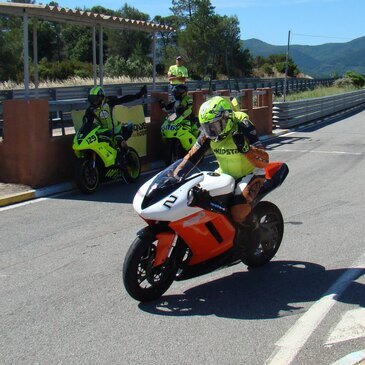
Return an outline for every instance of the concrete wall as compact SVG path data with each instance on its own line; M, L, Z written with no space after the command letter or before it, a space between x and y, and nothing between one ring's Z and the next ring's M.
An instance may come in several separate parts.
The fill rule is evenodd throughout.
M53 137L49 137L48 108L48 100L16 100L8 100L3 102L4 106L4 139L0 146L0 180L3 182L9 182L25 184L35 188L70 179L72 167L75 160L74 154L71 148L73 136Z
M48 101L40 99L23 100L19 99L3 101L4 133L4 139L0 144L0 181L7 183L16 183L28 185L34 188L38 188L52 184L72 180L74 165L76 160L72 148L73 135L50 137L48 116ZM253 89L244 90L245 96L241 98L241 109L246 111L257 128L259 135L272 133L272 92L271 88L265 88L266 95L258 95L257 106L253 106ZM163 146L160 135L160 127L165 115L161 110L158 103L152 103L151 108L151 114L150 123L147 123L147 156L142 158L142 165L146 168L151 163L162 159L162 152ZM191 91L193 98L193 111L196 116L200 106L206 98L208 90ZM152 93L152 97L168 101L168 93ZM229 95L229 90L220 91L220 95Z

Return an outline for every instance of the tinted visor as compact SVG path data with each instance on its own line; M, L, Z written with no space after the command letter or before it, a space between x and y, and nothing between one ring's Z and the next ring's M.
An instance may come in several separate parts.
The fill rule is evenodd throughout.
M178 100L182 98L182 94L184 93L178 91L174 91L174 92L173 94L175 99Z
M96 105L100 105L102 103L103 97L100 95L89 95L88 98L88 100L91 104Z
M201 127L209 139L215 139L219 137L219 136L224 130L227 124L228 120L227 118L221 117L219 119L212 121L208 123L203 123L202 122Z
M174 87L173 92L174 98L177 100L181 99L183 95L183 94L187 92L187 88L186 88L183 86L179 85L179 86Z

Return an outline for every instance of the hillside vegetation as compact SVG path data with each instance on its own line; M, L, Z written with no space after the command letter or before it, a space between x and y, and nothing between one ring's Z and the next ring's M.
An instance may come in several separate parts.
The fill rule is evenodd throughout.
M345 43L330 43L316 46L290 45L289 52L291 58L297 64L300 71L313 77L328 77L336 75L343 75L346 71L351 70L365 75L365 36ZM249 50L254 57L258 56L267 57L273 54L286 54L287 46L278 46L269 44L257 39L248 39L243 42L243 47Z

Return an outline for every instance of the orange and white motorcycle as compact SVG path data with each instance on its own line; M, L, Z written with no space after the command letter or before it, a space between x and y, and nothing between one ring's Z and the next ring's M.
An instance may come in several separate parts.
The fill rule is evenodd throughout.
M284 227L282 214L277 206L270 202L261 199L284 181L289 171L286 163L272 162L265 168L266 180L255 200L245 228L234 223L229 212L235 188L235 180L229 175L206 171L196 171L189 162L184 166L184 170L189 172L179 179L174 178L172 173L182 160L178 160L142 185L134 197L133 206L135 210L146 222L147 226L138 232L125 257L123 268L123 282L128 293L135 299L142 302L154 300L163 295L175 280L183 280L202 275L241 262L250 267L262 266L270 261L278 250L282 240Z

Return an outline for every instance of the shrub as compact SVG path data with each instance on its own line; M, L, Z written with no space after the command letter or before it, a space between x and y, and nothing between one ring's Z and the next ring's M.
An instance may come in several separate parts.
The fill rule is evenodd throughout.
M340 78L336 80L335 81L333 85L334 87L343 88L350 88L354 87L353 81L349 78L345 77L344 78Z
M273 76L274 74L274 73L273 69L271 65L267 63L266 63L261 66L260 71L261 69L263 73L269 76Z
M363 88L361 87L365 86L365 77L353 71L349 71L345 73L345 78L349 78L352 81L353 85L359 88Z
M38 66L38 70L39 80L65 80L71 77L77 76L82 77L92 77L92 65L88 63L74 60L64 60L60 62L49 62L46 60L41 60ZM31 67L31 76L33 73L33 64Z
M118 56L112 56L108 58L105 64L105 72L107 76L111 77L115 77L126 76L134 79L142 77L150 77L152 74L153 67L151 63L147 63L142 60L137 58L125 60Z

